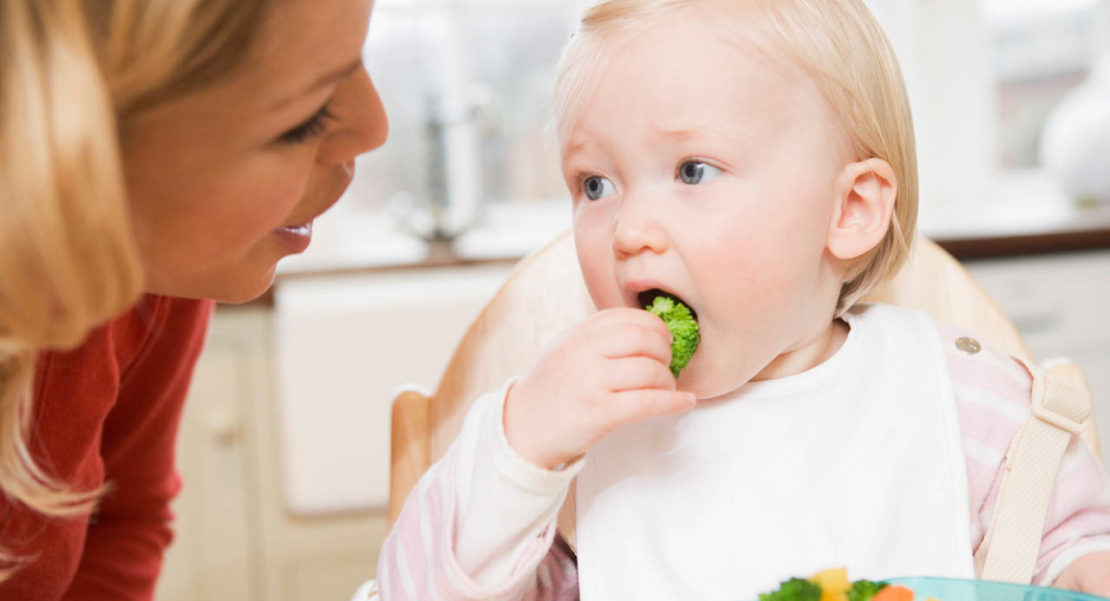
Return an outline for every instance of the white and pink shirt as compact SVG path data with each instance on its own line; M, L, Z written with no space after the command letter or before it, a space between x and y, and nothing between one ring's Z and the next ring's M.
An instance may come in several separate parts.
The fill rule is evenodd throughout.
M383 600L491 600L650 599L652 590L704 599L749 599L785 577L803 575L824 567L848 566L853 578L928 574L970 577L971 558L991 519L1007 447L1029 413L1031 378L1019 363L989 348L970 355L957 349L954 341L969 334L908 310L878 305L853 309L847 342L832 358L812 370L780 380L752 383L725 397L700 405L688 415L654 420L620 430L591 450L586 459L556 472L540 469L519 458L505 440L501 417L507 387L476 400L454 445L419 481L382 549L376 583L369 583L355 598L364 599L375 590ZM1075 438L1063 460L1045 526L1035 583L1051 583L1065 566L1086 553L1110 549L1110 478L1096 454ZM579 558L555 539L555 518L573 478L579 475ZM786 542L807 553L760 553ZM893 534L870 526L882 523L899 525ZM928 529L913 526L923 516L933 523ZM850 499L870 499L861 510ZM780 459L792 467L775 471Z

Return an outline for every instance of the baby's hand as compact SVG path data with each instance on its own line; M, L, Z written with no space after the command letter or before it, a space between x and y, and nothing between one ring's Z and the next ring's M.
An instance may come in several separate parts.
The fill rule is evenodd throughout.
M1053 585L1058 588L1070 589L1103 597L1110 597L1110 551L1103 551L1082 556L1064 569Z
M504 427L509 443L519 455L533 464L549 469L577 458L603 436L620 425L659 415L682 412L692 408L697 400L692 392L676 391L675 379L669 369L671 354L671 334L661 319L645 311L636 309L611 309L599 312L566 333L547 348L537 363L509 390L504 413Z

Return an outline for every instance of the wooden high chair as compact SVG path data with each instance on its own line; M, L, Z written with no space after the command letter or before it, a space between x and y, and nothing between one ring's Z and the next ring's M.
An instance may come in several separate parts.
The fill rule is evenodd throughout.
M401 392L393 401L391 479L389 523L395 522L408 494L425 470L445 452L458 433L469 406L479 395L497 389L507 380L526 371L539 356L547 341L594 310L579 271L572 236L569 231L521 262L470 327L455 352L433 396L409 390ZM967 328L999 350L1032 363L1033 358L1014 325L954 258L927 238L918 237L911 258L899 275L863 299L924 310L940 321ZM573 487L559 517L560 531L573 546L574 492ZM1062 364L1052 369L1086 392L1088 386L1081 372L1072 364ZM1083 438L1098 452L1098 441L1090 418Z

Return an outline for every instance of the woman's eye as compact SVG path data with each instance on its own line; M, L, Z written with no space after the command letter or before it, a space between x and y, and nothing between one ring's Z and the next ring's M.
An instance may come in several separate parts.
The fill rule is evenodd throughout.
M678 173L679 179L684 183L690 185L695 185L708 182L720 175L723 172L718 168L703 162L697 161L686 161L679 166Z
M301 144L324 134L327 130L327 125L329 121L334 119L335 115L330 110L329 105L325 104L321 109L306 121L294 128L282 134L278 139L280 143L291 145Z
M603 177L597 176L592 176L587 178L583 182L583 191L587 198L591 200L598 200L614 192L615 188L611 181Z

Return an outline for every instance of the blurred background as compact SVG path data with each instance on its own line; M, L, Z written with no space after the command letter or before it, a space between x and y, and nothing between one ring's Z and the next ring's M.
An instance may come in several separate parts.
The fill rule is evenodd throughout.
M272 295L248 305L219 307L189 401L179 452L186 490L177 502L178 536L169 554L159 600L236 599L255 601L347 599L359 583L374 576L377 553L386 532L390 402L400 386L432 390L463 332L518 260L570 227L570 211L549 124L554 66L584 4L565 0L377 0L365 52L366 63L386 105L392 128L387 146L359 159L357 177L342 202L317 223L312 249L283 263ZM1037 358L1065 355L1077 361L1092 381L1102 441L1110 441L1110 321L1105 308L1110 292L1110 0L869 0L899 56L913 103L922 177L921 229L958 257L1018 325Z

